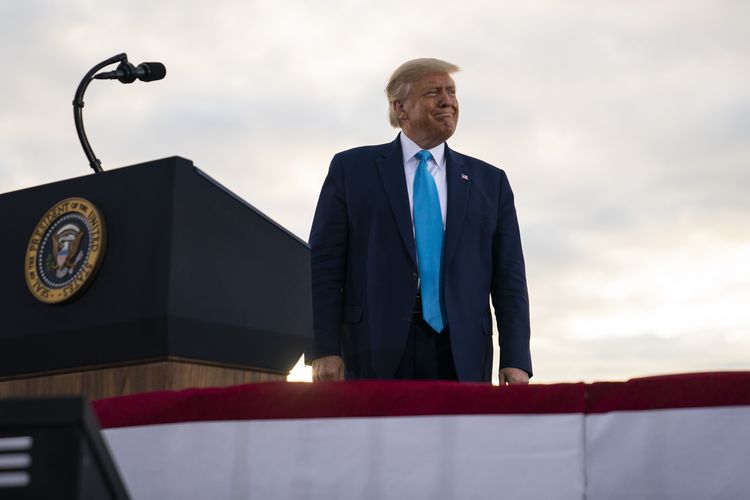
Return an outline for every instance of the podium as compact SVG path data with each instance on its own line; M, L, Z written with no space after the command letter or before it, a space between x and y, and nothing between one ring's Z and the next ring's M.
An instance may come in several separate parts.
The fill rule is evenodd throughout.
M173 157L0 195L4 237L0 250L0 303L4 312L0 332L0 397L21 395L82 394L94 399L144 391L225 385L285 379L312 337L312 321L308 246L183 158ZM79 213L67 214L73 221L86 219L90 232L83 237L58 216L76 206ZM44 284L67 279L70 284L47 296ZM80 264L79 259L98 253L101 262ZM77 266L91 266L86 275L71 275ZM57 303L44 302L54 295L69 295ZM79 249L88 244L86 256Z
M32 500L44 498L62 498L74 500L126 500L130 498L100 433L98 424L88 404L83 398L67 397L0 400L0 457L6 458L0 466L0 498L19 500Z

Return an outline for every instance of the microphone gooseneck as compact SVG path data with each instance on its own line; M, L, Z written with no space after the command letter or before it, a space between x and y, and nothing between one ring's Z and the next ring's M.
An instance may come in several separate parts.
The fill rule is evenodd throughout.
M136 66L128 62L126 53L121 53L101 62L88 71L80 83L76 91L73 102L74 112L74 120L78 136L90 165L96 174L102 172L101 161L95 156L86 136L83 124L82 111L84 105L83 96L88 86L93 79L116 79L123 83L131 83L137 79L146 82L159 80L164 78L167 70L163 64L156 62L150 62L142 63ZM103 67L119 62L116 70L102 73L98 73Z

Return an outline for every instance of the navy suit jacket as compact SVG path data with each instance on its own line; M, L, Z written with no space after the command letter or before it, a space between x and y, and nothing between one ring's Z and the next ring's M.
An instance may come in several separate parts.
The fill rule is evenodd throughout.
M407 338L418 286L417 256L399 137L385 145L359 147L335 155L320 194L310 237L314 340L306 355L308 360L327 355L340 355L344 358L347 378L392 378L401 359ZM443 264L443 296L456 372L460 381L491 381L492 343L492 325L489 301L492 297L500 336L500 367L517 367L531 373L529 311L524 261L512 191L505 173L492 165L451 150L446 146L447 209Z

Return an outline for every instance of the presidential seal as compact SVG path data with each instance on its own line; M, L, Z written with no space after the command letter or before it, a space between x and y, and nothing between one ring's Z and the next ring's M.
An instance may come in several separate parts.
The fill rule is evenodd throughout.
M34 229L26 251L25 274L27 285L33 296L40 301L50 304L65 302L80 294L92 281L103 259L106 242L105 224L101 214L91 202L82 198L68 198L56 204L46 212Z

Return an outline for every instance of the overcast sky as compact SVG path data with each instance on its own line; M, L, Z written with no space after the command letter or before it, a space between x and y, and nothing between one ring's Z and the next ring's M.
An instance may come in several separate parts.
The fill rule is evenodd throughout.
M71 101L80 79L95 64L119 52L127 52L132 62L163 61L169 71L164 81L126 86L111 81L95 81L86 93L84 118L90 141L105 170L173 155L184 157L306 241L319 191L333 153L347 148L391 141L397 133L387 124L383 88L393 68L414 57L439 57L463 68L455 77L462 114L450 147L506 169L515 193L527 264L532 314L532 348L537 382L613 380L679 371L750 370L750 1L439 1L267 0L162 1L6 0L0 3L1 55L5 70L0 85L0 193L82 175L90 171L74 130Z

